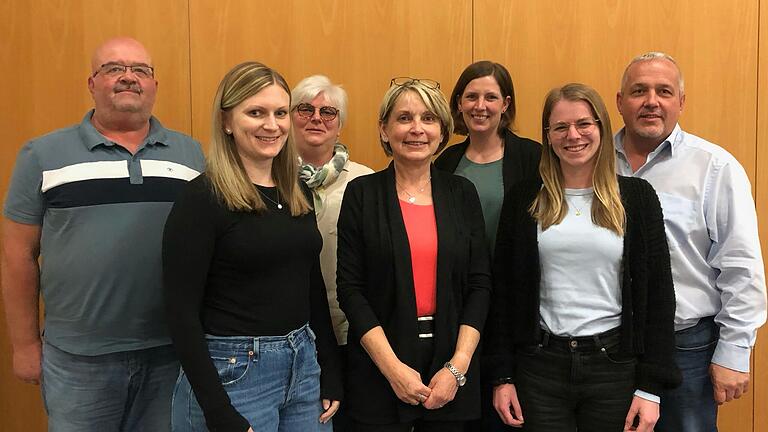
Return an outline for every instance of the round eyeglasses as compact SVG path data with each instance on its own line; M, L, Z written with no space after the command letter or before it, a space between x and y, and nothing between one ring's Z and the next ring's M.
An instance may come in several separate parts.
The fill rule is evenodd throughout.
M297 113L301 118L308 119L312 118L317 110L321 119L326 122L332 121L338 116L339 112L337 108L329 106L324 106L317 108L311 104L307 103L302 103L297 105L295 109Z
M567 136L571 127L574 126L577 132L582 136L586 136L591 135L594 130L594 126L596 126L600 119L589 118L585 118L577 121L568 123L564 122L558 122L544 129L550 133L553 137L561 139Z
M410 83L420 83L429 88L435 90L440 89L440 83L434 80L428 79L421 79L409 77L396 77L391 79L390 86L401 86L406 85Z

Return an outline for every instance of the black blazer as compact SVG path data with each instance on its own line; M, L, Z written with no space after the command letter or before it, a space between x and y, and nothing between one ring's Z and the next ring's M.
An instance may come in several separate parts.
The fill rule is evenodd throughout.
M467 376L467 384L459 389L454 400L441 409L429 411L420 406L411 406L400 401L387 381L360 344L360 338L371 329L381 325L395 353L401 361L418 370L418 337L415 296L409 244L395 186L394 168L391 163L386 170L357 178L348 184L343 200L338 225L337 291L339 303L349 322L347 382L345 405L351 417L370 423L407 422L421 417L431 420L466 420L479 417L480 387L478 378L478 361L472 361ZM426 385L432 377L454 353L460 325L465 324L479 330L483 328L488 308L491 288L489 257L485 239L482 212L476 189L467 179L437 170L433 166L431 183L438 238L437 277L434 353L428 376L421 376Z
M635 380L637 388L658 395L662 389L679 385L681 377L674 359L674 325L675 299L671 272L670 259L660 204L654 189L644 179L618 176L618 182L626 216L621 273L622 307L620 334L620 349L624 354L638 357ZM494 291L484 348L492 379L516 376L514 353L517 347L533 345L540 341L539 304L541 279L538 246L537 223L527 211L541 187L541 180L532 180L519 183L509 190L502 209L494 262Z
M502 165L503 186L505 193L510 186L524 179L537 178L541 149L541 145L530 139L520 137L505 128L503 131L504 151ZM446 148L435 161L435 166L439 169L453 173L456 169L470 142L469 137L461 143Z

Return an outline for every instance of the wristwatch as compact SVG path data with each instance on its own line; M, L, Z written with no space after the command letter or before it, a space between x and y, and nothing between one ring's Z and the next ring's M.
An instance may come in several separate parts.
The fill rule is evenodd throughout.
M444 364L444 367L450 371L452 373L456 380L459 387L461 387L465 385L467 381L465 375L460 372L450 361L449 361Z

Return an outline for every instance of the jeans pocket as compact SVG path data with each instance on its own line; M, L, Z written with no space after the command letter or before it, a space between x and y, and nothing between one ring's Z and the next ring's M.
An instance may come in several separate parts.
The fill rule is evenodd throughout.
M702 342L696 341L691 343L681 344L676 344L676 349L680 351L686 351L693 352L702 351L706 351L712 348L717 344L718 340L716 340Z
M233 353L230 357L211 356L211 360L219 375L220 380L223 386L234 384L243 379L246 375L250 367L251 361L251 355L247 353Z
M634 364L637 362L637 358L635 355L622 352L618 349L618 346L611 348L602 348L600 352L601 352L602 356L611 363L619 365L625 365Z

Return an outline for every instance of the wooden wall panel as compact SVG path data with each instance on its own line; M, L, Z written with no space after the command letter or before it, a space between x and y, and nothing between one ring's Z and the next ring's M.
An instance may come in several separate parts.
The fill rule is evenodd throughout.
M587 0L576 2L531 2L523 0L474 0L474 58L497 60L508 67L515 83L519 106L517 126L523 135L540 140L540 118L544 97L550 88L575 81L590 85L599 91L610 110L614 130L623 125L615 107L615 96L624 67L635 55L652 50L665 51L678 59L686 79L687 104L681 120L683 127L724 146L742 161L754 161L757 17L757 0L742 0L726 3L711 1L705 5L695 0L668 2L661 0L642 2L623 2L603 0ZM754 164L749 163L748 173L754 178Z
M92 103L87 87L92 50L105 39L121 35L133 36L143 42L152 54L160 83L155 113L166 126L189 133L191 129L187 0L137 0L129 2L110 0L48 0L44 1L2 0L0 4L0 65L0 81L4 83L3 95L0 99L0 194L4 198L17 151L28 140L41 134L79 122ZM44 431L46 423L38 387L23 384L12 375L11 356L4 316L0 307L0 431Z
M758 70L757 107L756 116L757 120L756 159L757 173L754 187L764 262L768 265L768 0L760 0L759 54ZM756 347L753 354L754 374L753 372L754 410L754 432L768 432L768 327L764 326L759 333Z
M160 87L155 113L166 126L192 134L204 143L208 140L212 94L227 69L241 61L260 60L282 72L292 86L308 74L322 73L345 86L350 96L349 117L341 138L351 149L353 159L379 170L388 162L379 147L376 126L377 109L391 77L404 75L437 79L449 94L461 70L474 60L489 59L504 63L512 73L518 97L518 128L521 134L539 140L538 124L543 97L549 88L570 81L582 81L595 87L606 98L616 130L621 124L613 102L623 68L633 55L650 50L665 50L677 58L686 76L687 105L681 122L685 128L726 147L743 163L754 183L764 251L768 251L768 168L768 108L768 0L645 2L641 3L604 0L546 3L521 0L428 0L417 2L390 0L363 2L352 0L257 2L245 0L135 0L129 3L112 0L0 0L0 62L0 77L6 85L0 108L0 193L4 196L17 149L32 137L77 122L92 104L86 86L91 51L110 36L129 35L143 41L153 55ZM20 384L12 375L4 317L0 316L0 431L43 431L46 424L37 387ZM720 431L727 432L768 431L768 342L760 339L754 355L754 385L747 397L722 409Z
M517 126L522 135L540 140L540 115L545 94L552 87L575 81L583 82L597 89L610 109L614 131L623 125L615 106L615 96L624 67L635 55L649 51L665 51L677 59L684 73L687 102L681 123L684 128L725 147L741 161L754 183L756 168L756 121L758 0L744 0L726 3L715 2L654 0L646 2L623 2L599 0L572 2L540 2L496 0L474 0L474 59L492 59L508 66L515 82L519 105ZM753 391L743 398L722 408L720 418L721 431L752 431Z
M392 77L407 76L436 79L442 83L444 91L448 91L463 67L471 62L471 0L403 2L391 0L372 2L348 0L274 2L266 9L263 3L244 0L199 0L190 3L192 80L195 84L192 91L194 136L205 143L209 140L211 104L217 85L227 70L241 61L258 60L280 71L292 86L305 76L320 73L343 85L349 94L349 116L340 140L350 147L352 159L379 170L389 162L378 144L377 117L379 105Z

